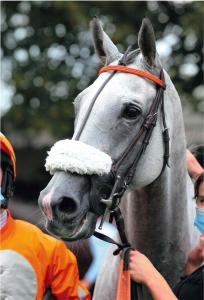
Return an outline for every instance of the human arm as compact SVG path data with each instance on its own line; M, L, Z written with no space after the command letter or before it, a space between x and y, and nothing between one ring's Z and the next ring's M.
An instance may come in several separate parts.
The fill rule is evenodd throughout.
M186 156L187 168L190 176L195 180L196 180L203 171L203 168L202 167L197 160L193 154L187 149L186 152Z
M153 265L147 257L139 252L134 250L130 252L130 260L129 265L130 273L132 280L133 280L139 283L146 285L150 292L154 300L177 300L176 296L174 294L169 286L165 280L162 276Z
M198 245L189 253L188 257L185 271L186 275L188 275L195 271L196 269L200 267L200 266L204 261L204 237L203 233L200 237Z

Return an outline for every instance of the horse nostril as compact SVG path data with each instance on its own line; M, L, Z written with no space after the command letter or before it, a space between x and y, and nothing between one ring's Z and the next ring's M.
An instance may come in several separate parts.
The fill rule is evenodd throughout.
M60 199L61 201L58 207L59 211L66 213L69 213L70 214L76 211L77 209L77 205L72 198L66 197L64 197Z

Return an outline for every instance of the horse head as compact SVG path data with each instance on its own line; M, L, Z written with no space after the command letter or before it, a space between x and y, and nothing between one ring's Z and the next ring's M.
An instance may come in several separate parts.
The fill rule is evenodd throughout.
M142 127L158 91L158 86L153 81L146 78L128 73L111 71L101 73L93 83L76 97L74 104L76 117L74 134L71 141L61 141L51 149L47 162L47 168L54 175L46 187L40 194L39 204L47 219L47 229L65 240L75 240L88 237L93 234L98 216L103 214L105 207L103 199L108 199L115 183L112 167L120 160L126 150ZM130 68L148 72L159 79L162 68L156 49L155 37L153 27L147 18L143 19L138 38L139 49L129 50L124 55L120 53L115 45L104 31L98 19L94 18L91 24L95 49L97 54L106 66L125 65ZM163 168L164 155L162 111L160 105L156 113L157 119L146 149L143 155L141 155L130 183L129 189L147 186L158 178ZM125 164L125 170L131 167L134 157L144 141L139 137L137 142L129 154ZM173 86L166 71L165 73L166 90L164 94L164 102L168 101L168 92ZM168 126L170 116L172 112L172 104L168 104L165 108ZM56 165L54 159L58 156ZM115 75L110 78L111 74Z

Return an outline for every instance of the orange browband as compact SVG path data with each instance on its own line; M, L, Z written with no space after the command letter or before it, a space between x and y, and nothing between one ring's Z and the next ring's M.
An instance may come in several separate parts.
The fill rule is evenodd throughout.
M100 74L104 72L111 71L116 71L133 74L136 75L147 78L148 79L154 82L160 86L165 88L165 84L164 81L148 72L138 69L136 69L124 66L118 65L115 66L111 65L110 66L106 66L100 69L98 73Z

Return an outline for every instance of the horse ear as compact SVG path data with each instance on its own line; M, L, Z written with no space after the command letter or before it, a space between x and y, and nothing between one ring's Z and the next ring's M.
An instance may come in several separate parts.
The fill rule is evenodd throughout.
M139 46L144 58L150 67L155 65L156 47L155 37L154 30L152 24L148 18L144 18L139 32L138 38L138 42Z
M99 57L105 65L109 64L121 56L117 48L106 33L104 32L101 24L98 18L94 17L90 24L93 37L94 44L95 50Z

